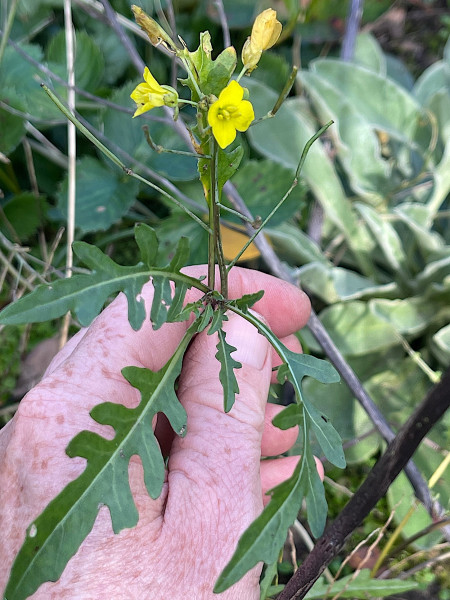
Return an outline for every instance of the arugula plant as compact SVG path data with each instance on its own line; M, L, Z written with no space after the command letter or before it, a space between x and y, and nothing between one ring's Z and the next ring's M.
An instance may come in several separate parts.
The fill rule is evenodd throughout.
M134 233L141 260L133 266L120 266L94 245L78 241L73 244L74 252L87 271L37 289L4 309L0 315L0 323L13 324L43 321L59 317L71 311L82 326L89 325L112 295L122 291L127 297L129 324L137 331L149 317L155 330L167 323L193 319L176 351L163 368L157 372L135 367L125 367L121 375L142 394L140 404L134 409L110 402L95 406L90 413L94 421L114 427L115 435L111 441L91 432L81 431L69 444L65 452L71 457L87 458L85 471L61 492L28 527L25 540L14 562L5 594L7 600L20 600L31 596L44 581L56 581L93 526L101 505L109 506L114 533L135 526L139 518L123 463L137 453L142 459L147 490L152 499L160 495L164 479L164 462L151 426L153 415L163 411L177 435L184 436L189 428L185 412L175 393L175 383L181 371L184 353L193 337L202 330L218 334L216 359L221 363L220 378L224 394L224 411L231 411L239 389L234 370L242 366L231 356L235 348L227 342L223 325L229 310L252 323L269 341L284 362L278 369L278 380L292 382L297 402L283 410L273 421L282 430L299 424L302 434L301 459L291 477L271 491L271 500L263 512L244 533L233 556L216 583L215 591L219 593L230 587L258 562L275 563L288 528L294 520L305 498L309 524L314 535L319 537L325 525L327 504L310 445L310 433L314 435L327 459L341 469L345 463L340 437L328 419L304 395L301 382L306 375L324 383L336 382L340 377L330 364L317 358L292 352L249 310L263 295L263 291L232 300L227 297L227 274L251 242L293 190L310 146L332 122L327 123L305 146L291 187L262 223L254 223L255 234L228 265L223 254L220 229L221 194L224 184L237 170L243 155L242 145L229 149L238 134L256 123L249 92L238 82L255 69L262 53L276 42L282 29L274 10L268 9L258 16L241 54L243 66L236 79L232 79L237 63L236 50L229 46L213 61L209 31L201 33L199 48L191 53L182 40L180 46L152 19L137 7L133 7L136 19L154 45L163 45L185 68L188 77L181 82L190 89L191 100L182 99L174 88L159 84L146 67L143 80L130 95L137 107L134 117L159 106L170 107L176 120L183 105L193 105L196 116L189 132L208 209L207 225L187 209L180 205L208 234L208 274L205 280L192 278L181 272L189 258L189 244L187 238L181 238L168 265L161 260L156 233L144 223L136 224ZM42 86L55 103L100 150L129 175L142 182L155 186L130 170L80 123L47 86ZM140 291L151 278L155 291L150 314L146 314ZM274 116L288 94L296 75L295 69L274 107L262 120ZM185 293L193 287L204 294L198 301L185 305ZM147 129L147 142L154 144ZM217 264L220 282L215 280Z

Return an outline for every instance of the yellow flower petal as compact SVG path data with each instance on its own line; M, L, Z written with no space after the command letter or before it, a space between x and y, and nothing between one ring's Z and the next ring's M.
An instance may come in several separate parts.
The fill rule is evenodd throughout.
M252 104L248 101L244 100L239 105L239 113L237 117L233 118L233 124L236 129L242 132L247 130L251 123L254 119L254 112Z
M145 67L143 77L153 93L160 93L165 94L166 92L153 76L148 68L149 67Z
M241 85L237 81L233 80L228 84L228 86L221 91L219 97L219 102L222 106L229 105L237 105L241 101L243 97L244 91Z
M214 137L222 149L226 148L229 145L235 140L236 136L236 129L231 121L224 121L217 120L212 127Z
M218 99L209 108L207 116L208 122L212 129L213 135L221 148L224 149L233 142L236 137L236 130L243 131L247 130L254 117L254 112L251 103L247 100L243 100L244 92L244 88L237 82L233 80L221 92Z

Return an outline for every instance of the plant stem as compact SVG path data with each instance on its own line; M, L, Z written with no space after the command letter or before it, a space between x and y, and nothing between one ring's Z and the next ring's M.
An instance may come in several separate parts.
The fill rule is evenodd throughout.
M1 42L0 43L0 63L1 63L4 53L8 40L10 32L12 28L18 4L18 0L13 0L7 19Z
M217 143L213 136L211 139L212 153L211 168L211 183L215 185L211 185L211 196L213 207L213 211L214 221L212 225L214 230L215 238L215 248L217 261L219 269L221 289L221 293L226 300L228 293L228 285L227 281L228 277L228 272L226 268L222 245L220 225L220 207L218 183L218 152L219 154Z

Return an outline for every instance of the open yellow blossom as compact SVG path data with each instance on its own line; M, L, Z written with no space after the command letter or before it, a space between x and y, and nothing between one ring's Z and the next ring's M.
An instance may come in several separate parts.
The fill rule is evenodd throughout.
M147 67L145 67L143 77L145 81L137 86L130 96L136 104L137 108L133 116L133 118L156 107L165 105L167 106L176 107L178 103L178 93L171 87L165 85L161 86L152 75Z
M246 131L254 119L254 113L252 104L247 100L243 100L244 93L244 89L240 84L233 80L221 92L217 101L210 106L208 113L208 122L212 129L213 134L219 145L223 149L232 143L236 137L236 131Z
M260 59L262 52L272 47L277 41L281 33L282 27L281 23L276 18L277 12L270 8L264 11L257 16L253 25L251 35L246 41L243 47L241 56L248 73L255 69Z

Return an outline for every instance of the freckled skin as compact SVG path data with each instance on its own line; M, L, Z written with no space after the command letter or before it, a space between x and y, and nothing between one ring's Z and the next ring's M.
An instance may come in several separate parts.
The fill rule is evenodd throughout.
M296 440L296 430L280 431L270 424L278 408L266 403L272 368L280 360L254 328L230 315L229 340L237 348L243 368L236 372L240 393L231 412L224 414L222 392L218 382L219 363L214 359L216 336L199 335L188 349L179 383L178 395L188 414L187 437L174 439L163 419L157 429L161 446L170 452L167 476L160 499L152 500L145 489L139 457L132 457L129 467L130 485L140 516L138 526L113 535L108 507L101 508L93 529L69 563L58 582L45 584L31 597L35 600L88 599L183 599L212 600L214 582L234 551L239 536L261 511L265 491L291 474L295 464L295 457L264 462L260 472L260 456L274 456L286 451ZM148 321L139 332L134 332L128 324L125 298L120 295L88 328L78 333L53 361L41 383L24 398L14 418L0 434L0 594L4 589L12 562L23 541L26 528L61 490L85 469L85 459L70 458L64 453L68 443L80 430L87 429L112 438L111 427L102 426L90 419L89 412L99 402L121 402L130 407L139 403L139 393L125 381L119 372L126 365L144 366L153 370L159 370L175 350L188 323L168 324L155 332ZM255 307L275 333L293 350L299 350L298 341L292 334L306 323L309 315L309 303L305 295L296 288L261 273L234 268L230 278L230 297L236 297L265 288L265 294ZM258 581L261 568L257 567L219 598L227 600L256 600L259 596ZM206 273L206 266L188 267L185 271L195 277ZM152 297L152 286L148 284L142 291L148 305ZM191 289L186 299L187 303L197 299L201 293Z

